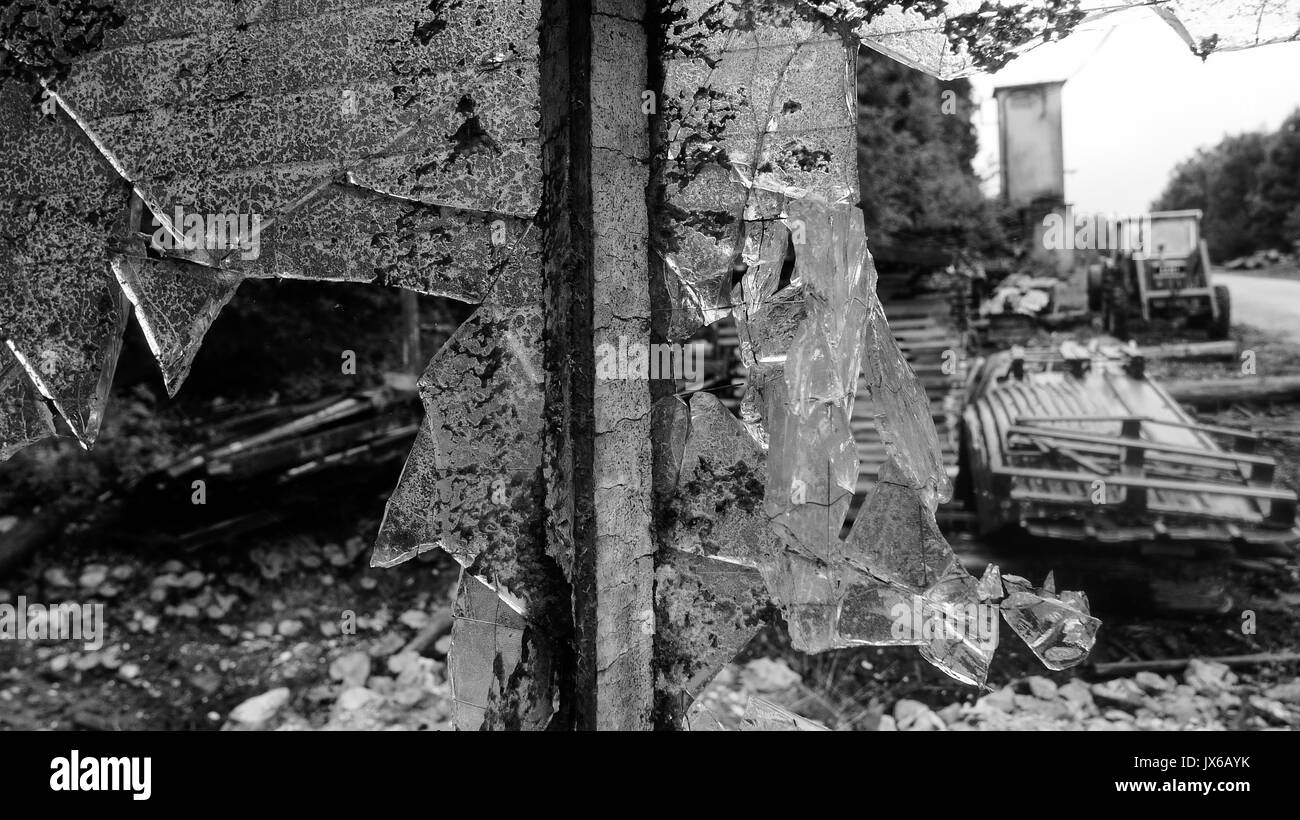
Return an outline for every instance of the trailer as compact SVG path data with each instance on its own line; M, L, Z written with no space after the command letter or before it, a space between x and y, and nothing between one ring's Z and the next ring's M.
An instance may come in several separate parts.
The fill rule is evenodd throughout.
M989 357L973 379L961 426L963 474L958 490L975 511L980 534L1016 532L1037 538L1087 545L1135 545L1140 549L1172 542L1192 547L1195 553L1292 556L1300 540L1294 492L1275 485L1276 463L1257 451L1257 437L1251 432L1196 423L1161 386L1145 375L1145 360L1136 346L1088 347L1068 342L1055 349L1014 349Z

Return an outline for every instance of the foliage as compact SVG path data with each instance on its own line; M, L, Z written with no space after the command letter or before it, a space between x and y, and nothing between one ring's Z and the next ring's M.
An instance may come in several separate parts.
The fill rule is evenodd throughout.
M821 16L855 25L874 18L888 7L913 12L928 20L943 17L945 35L953 49L967 51L976 67L989 72L996 71L1014 59L1018 47L1033 41L1049 41L1062 39L1087 16L1080 8L1080 0L1043 0L1006 4L985 0L973 11L949 15L948 3L943 0L822 0L810 3Z
M1078 0L1048 0L1044 2L1003 5L984 0L978 10L969 13L951 16L946 21L945 33L952 45L965 47L978 67L991 72L1003 67L1015 57L1015 47L1033 40L1051 41L1063 38L1085 17Z
M91 453L84 452L72 437L66 435L43 444L26 448L13 456L0 471L0 509L13 513L48 505L62 513L79 513L106 492L128 484L167 463L180 449L181 420L158 412L156 394L138 385L135 389L119 390L114 398L98 443Z
M1213 258L1222 260L1270 248L1287 250L1300 239L1300 112L1298 108L1274 133L1248 133L1227 137L1211 149L1202 148L1175 168L1164 191L1151 207L1156 210L1199 209L1204 212L1203 231Z
M859 129L859 171L866 231L874 244L913 244L990 251L1002 234L996 219L996 207L984 195L972 167L979 146L971 118L975 108L968 80L942 82L865 49L860 53L858 75Z

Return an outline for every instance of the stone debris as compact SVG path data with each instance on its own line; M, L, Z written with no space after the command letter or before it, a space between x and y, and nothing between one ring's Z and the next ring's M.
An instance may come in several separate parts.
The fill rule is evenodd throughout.
M886 731L1104 730L1115 731L1223 730L1300 728L1300 678L1277 684L1222 683L1223 675L1214 678L1229 689L1205 689L1206 665L1218 672L1218 664L1203 662L1185 673L1181 683L1170 677L1158 677L1159 684L1144 676L1145 687L1135 678L1115 678L1090 684L1078 677L1063 681L1035 675L1012 683L973 699L939 706L904 696L871 721L858 720L842 725L830 720L827 729L865 728ZM756 711L784 724L768 728L787 728L812 703L827 704L831 696L816 698L792 670L786 688L772 689L768 680L746 672L751 669L778 668L779 660L757 659L742 667L730 663L707 687L691 708L690 728L743 729ZM820 718L826 713L819 708L815 713Z
M749 690L761 693L779 691L790 688L802 680L801 676L792 670L783 659L760 658L751 661L742 669L741 676L743 685Z
M290 689L284 687L280 687L248 699L235 708L230 715L230 728L257 729L267 728L267 724L287 705L291 697Z
M899 731L940 731L946 728L944 721L926 705L914 700L902 699L895 704L893 718Z

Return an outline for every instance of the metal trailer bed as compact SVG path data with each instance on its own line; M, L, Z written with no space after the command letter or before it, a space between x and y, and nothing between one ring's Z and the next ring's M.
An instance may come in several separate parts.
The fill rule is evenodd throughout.
M1197 424L1159 385L1144 375L1144 359L1132 348L1087 349L1068 342L1056 350L1014 350L990 357L972 383L970 400L963 414L963 443L979 530L983 534L1014 527L1031 536L1088 543L1183 543L1213 551L1230 547L1250 555L1292 555L1299 540L1295 492L1274 486L1275 461L1256 452L1257 436L1247 431Z

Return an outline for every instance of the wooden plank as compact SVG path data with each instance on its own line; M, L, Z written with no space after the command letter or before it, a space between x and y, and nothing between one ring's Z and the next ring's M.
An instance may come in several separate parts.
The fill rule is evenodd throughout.
M1148 359L1165 359L1238 358L1240 345L1235 339L1222 341L1164 344L1138 347L1138 354Z
M1127 661L1093 664L1093 671L1097 674L1107 676L1121 676L1134 674L1141 671L1166 672L1178 671L1189 665L1192 659L1187 658L1167 659ZM1245 655L1209 657L1204 660L1229 666L1251 666L1278 663L1300 663L1300 653L1292 652L1262 653Z
M1288 401L1300 398L1300 376L1263 376L1239 378L1233 377L1209 379L1178 379L1166 381L1163 386L1170 396L1180 402L1198 407L1237 402Z

